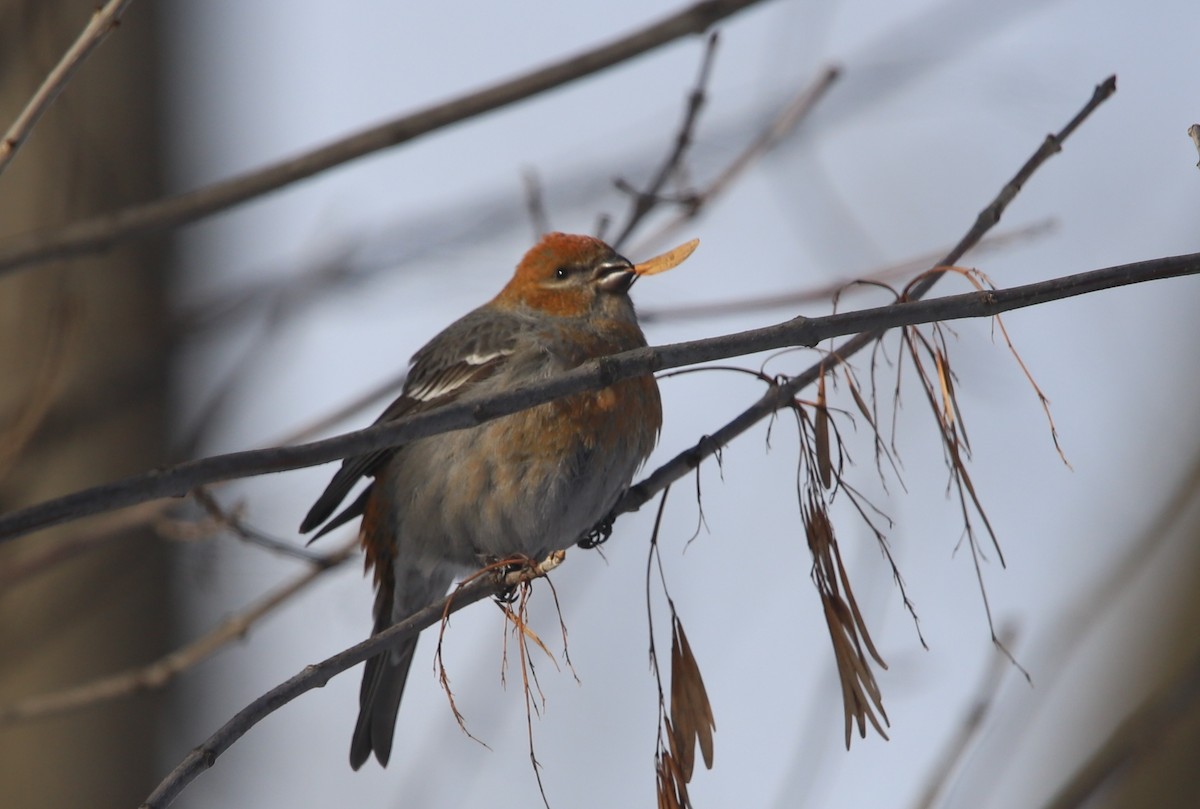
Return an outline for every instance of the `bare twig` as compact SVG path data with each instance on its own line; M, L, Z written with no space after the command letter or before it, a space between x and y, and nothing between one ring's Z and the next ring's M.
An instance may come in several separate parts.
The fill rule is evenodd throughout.
M7 240L0 250L0 273L104 249L122 241L189 223L368 154L415 139L444 127L495 110L627 60L688 35L704 32L712 25L755 4L762 0L703 0L618 39L509 80L424 109L260 169L194 191L117 211L46 232L37 232Z
M690 196L683 211L662 226L632 252L640 252L659 242L685 224L695 219L701 211L732 184L734 180L791 134L824 96L841 73L837 66L828 66L785 107L767 129L751 142L705 189Z
M881 330L927 322L987 316L1124 285L1200 273L1200 254L1189 254L1118 266L1006 289L961 294L924 301L914 301L815 318L798 318L769 327L711 338L636 350L588 362L571 371L503 393L472 401L462 401L401 420L310 443L232 453L191 461L93 487L0 516L0 543L45 527L163 497L184 496L194 487L223 480L259 475L316 465L404 443L437 433L469 427L562 397L607 386L619 380L671 368L786 347L810 346L830 337L849 334L878 334ZM790 403L796 392L817 377L817 367L772 387L751 407L707 439L680 454L632 488L618 505L617 513L633 511L761 419ZM853 338L835 354L842 361L860 347L859 338Z
M326 565L326 557L309 549L270 535L247 524L238 512L239 507L232 511L223 508L212 493L206 487L198 487L191 493L194 500L216 523L247 543L277 553L319 565Z
M382 268L410 264L430 249L416 244L412 237L418 234L423 241L431 238L431 223L439 221L436 212L426 214L421 223L389 226L388 242L405 245L397 254L397 247L391 247L385 256L361 257L360 252L372 254L375 248L363 249L363 237L348 236L340 246L325 249L301 271L286 277L248 283L235 290L215 294L210 300L186 306L175 322L177 333L187 337L198 331L218 328L234 319L244 319L251 314L263 312L278 322L285 315L294 315L300 306L322 300L340 285L364 281ZM511 200L507 197L474 201L473 213L455 209L455 214L477 224L447 230L443 224L436 228L439 240L476 240L505 227L525 225L512 215ZM526 189L526 208L539 235L553 228L536 209L543 189L534 194L528 183L534 176L523 172ZM715 190L708 189L688 196L684 202L689 210L699 212L695 205L706 206L716 198ZM558 187L592 183L592 173L557 180ZM927 268L942 251L912 267L912 273ZM644 323L655 317L647 310L639 310ZM608 225L601 222L594 231L598 233L607 231ZM674 218L673 223L679 227L690 219ZM663 231L645 242L660 242ZM649 251L636 248L628 252L642 254ZM736 178L729 176L721 185L726 186ZM742 155L734 159L746 167ZM810 90L806 89L801 96L809 96ZM718 177L727 175L727 168Z
M132 0L110 0L105 5L94 10L90 21L83 31L47 76L0 141L0 175L4 172L40 118L62 91L76 70L90 54L120 23L120 18Z
M526 167L521 173L522 184L525 192L526 204L533 232L533 238L535 242L552 229L545 206L544 193L540 177L536 170L531 167Z
M647 215L663 201L661 194L666 185L682 168L684 158L693 141L693 132L706 99L706 90L710 77L719 36L714 32L708 39L695 86L689 94L683 119L677 131L672 149L655 175L643 190L638 191L618 181L618 187L631 195L631 209L626 222L611 243L618 250Z
M322 557L305 572L243 611L230 617L203 636L148 665L56 692L28 698L0 707L0 725L60 714L164 686L181 673L195 666L229 643L245 636L254 624L304 590L325 572L339 565L352 555L357 546L357 537Z

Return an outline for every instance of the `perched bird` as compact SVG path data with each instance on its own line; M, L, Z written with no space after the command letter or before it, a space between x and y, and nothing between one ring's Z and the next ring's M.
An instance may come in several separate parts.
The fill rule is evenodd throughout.
M563 398L471 428L419 439L401 447L347 459L300 525L305 533L326 522L322 534L361 514L360 539L375 580L374 632L378 633L444 595L455 576L475 570L485 561L521 554L537 559L573 544L608 515L656 443L661 423L661 403L655 379L645 376L620 381L607 388ZM450 325L414 355L402 394L376 421L387 422L454 401L490 395L567 371L590 359L647 345L627 291L638 276L634 266L602 241L586 236L551 233L526 253L509 282L495 298ZM388 764L399 705L417 639L367 661L360 692L360 711L350 747L350 765L357 770L373 752L382 766ZM329 518L363 476L374 478L364 492L336 517Z

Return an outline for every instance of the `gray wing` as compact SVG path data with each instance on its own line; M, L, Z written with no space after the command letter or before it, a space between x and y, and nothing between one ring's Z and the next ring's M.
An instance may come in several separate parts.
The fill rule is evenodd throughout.
M458 398L480 382L494 374L514 351L523 322L519 315L476 309L442 331L413 356L410 372L401 394L373 424L387 423L446 404ZM332 514L362 477L374 477L378 471L400 448L393 447L345 459L338 471L309 511L300 526L300 532L306 533L325 523L313 540L362 514L369 487L350 505L330 520Z

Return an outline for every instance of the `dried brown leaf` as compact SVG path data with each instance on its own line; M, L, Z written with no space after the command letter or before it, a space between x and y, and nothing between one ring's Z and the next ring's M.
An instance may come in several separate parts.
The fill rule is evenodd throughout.
M815 410L815 418L814 441L816 448L818 472L823 485L827 490L832 488L833 472L831 457L829 421L825 384L826 380L826 375L822 373L819 377L817 400Z
M538 646L552 662L557 670L559 668L558 663L550 650L540 638L528 625L524 618L523 614L519 615L514 610L506 607L504 611L505 615L515 628L519 631L526 641L531 641Z
M658 806L662 809L690 809L691 805L685 782L679 763L673 754L668 751L660 751L657 760L656 774ZM670 735L670 729L668 720L668 735Z
M871 656L885 671L888 667L873 644L856 600L853 594L850 582L836 542L833 542L832 547L841 586L845 596L845 600L853 619L856 635L866 647Z
M695 749L699 745L706 768L711 769L713 760L713 733L715 726L712 710L699 668L689 644L681 622L675 615L673 621L671 660L671 733L672 748L679 758L685 783L690 781L693 773Z
M863 647L880 666L886 666L871 640L849 584L849 579L841 559L832 525L823 501L816 490L810 489L803 505L806 534L814 560L813 575L826 619L842 691L845 722L845 742L849 748L853 727L857 724L860 735L864 736L868 720L883 738L888 738L883 726L888 722L882 703L882 696Z

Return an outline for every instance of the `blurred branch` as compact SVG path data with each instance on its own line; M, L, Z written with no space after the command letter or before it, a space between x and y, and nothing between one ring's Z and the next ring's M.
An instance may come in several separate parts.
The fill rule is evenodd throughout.
M219 527L228 531L248 544L257 546L268 551L288 556L322 566L328 565L326 557L307 548L269 535L249 525L242 519L240 506L230 510L223 508L212 493L204 486L194 488L191 494L193 499L216 523Z
M714 32L708 38L695 86L689 94L683 119L676 133L673 148L644 190L638 191L621 179L616 180L617 187L631 196L631 209L625 224L610 243L614 248L620 250L625 241L651 211L663 201L662 190L671 179L682 171L684 158L693 141L693 132L697 124L700 112L706 101L706 89L709 83L719 35Z
M538 241L545 234L551 231L550 221L545 206L544 191L539 174L533 167L527 167L521 171L522 184L525 192L526 205L533 231L533 242Z
M1124 719L1047 805L1044 809L1076 809L1090 803L1091 798L1113 778L1125 771L1138 760L1148 756L1154 756L1173 728L1186 721L1194 714L1194 707L1200 697L1200 652L1193 655L1182 671L1162 685Z
M64 285L51 300L49 310L40 321L45 327L40 329L45 339L30 386L16 414L0 433L0 481L4 480L12 470L27 445L43 427L54 405L59 402L70 369L78 358L78 342L81 330L81 311L75 298Z
M43 114L56 99L77 69L90 54L120 23L120 18L132 0L110 0L103 6L95 9L88 25L47 76L0 141L0 175L4 172Z
M0 562L0 590L5 592L18 583L88 551L95 550L110 542L133 539L132 529L154 522L164 516L175 504L170 499L157 499L141 503L131 508L104 515L82 526L75 527L72 533L65 537L52 537L38 543L36 547L19 554L11 554Z
M144 691L163 687L179 674L195 666L229 643L244 637L254 624L304 590L325 572L340 565L355 552L358 542L355 536L325 556L314 560L309 570L243 611L230 617L202 637L148 665L49 694L32 697L0 707L0 725L51 716L91 706Z
M336 410L321 417L315 421L291 433L289 437L275 443L286 444L301 441L327 431L336 425L386 399L393 398L399 394L407 377L407 369L386 379Z
M300 316L303 307L328 303L332 295L373 279L384 271L389 273L412 267L451 246L476 243L527 225L532 217L535 229L550 228L549 224L538 224L539 215L531 211L530 175L524 175L525 206L515 208L511 192L474 193L468 198L457 199L448 207L424 210L421 214L358 229L341 237L336 243L307 249L301 264L293 264L286 274L275 268L252 268L243 274L250 279L233 289L220 291L203 301L183 304L172 322L179 337L193 337L204 332L213 332L257 315L276 322ZM537 196L551 198L571 209L590 205L612 183L600 168L557 171L552 179L540 180ZM762 117L762 110L757 106L733 119L713 122L714 137L720 141L739 136L744 129ZM638 256L652 251L649 242L661 242L662 230L627 252ZM685 201L690 205L698 195L706 205L716 198L710 187ZM647 161L642 148L622 159L636 165ZM707 166L717 160L711 149L703 155ZM678 218L670 220L677 227L689 221ZM718 171L719 176L726 176L729 166ZM809 95L812 84L797 99ZM931 259L915 269L930 267ZM693 155L704 145L696 145Z
M167 535L168 513L179 505L173 498L159 498L113 513L105 514L76 528L72 533L64 537L54 537L10 558L0 559L0 591L41 573L59 564L100 547L107 542L130 538L131 529L151 524L159 535ZM358 411L397 392L406 374L399 374L334 412L277 440L277 444L289 444L323 432ZM323 555L313 554L303 558L320 563ZM294 547L288 544L288 555L297 555Z
M966 709L954 734L947 740L938 760L930 770L921 797L914 805L914 809L934 809L937 800L956 771L957 767L978 737L991 710L995 704L998 691L1011 666L1010 658L998 649L994 649L983 676L977 686L973 699ZM1001 645L1007 648L1013 645L1017 634L1015 628L1010 625L1002 627L999 634Z
M1189 254L1117 266L1016 287L914 301L814 318L798 317L773 326L699 340L639 349L587 362L571 371L496 395L457 402L421 414L315 442L218 455L152 471L83 490L0 516L0 542L60 523L162 497L181 496L203 484L312 466L401 444L441 432L466 428L562 397L608 386L617 381L666 369L787 347L812 346L830 337L858 334L833 354L841 361L890 328L936 321L991 316L1016 309L1130 284L1200 273L1200 254ZM770 388L758 402L712 436L682 453L631 489L618 505L618 513L632 511L762 418L789 404L797 391L817 378L821 365Z
M157 787L139 809L159 809L170 804L189 783L205 770L213 766L218 757L262 719L308 691L324 686L332 677L382 652L389 650L452 614L478 601L539 577L542 571L557 565L561 560L561 552L539 565L526 565L502 577L491 575L474 575L459 585L451 594L376 635L320 662L305 667L301 672L257 698L190 753Z
M795 131L840 75L840 68L831 65L827 67L786 106L772 123L710 183L706 189L690 196L682 206L684 210L643 241L636 253L649 248L694 219L752 165Z
M717 22L762 0L704 0L621 38L509 80L427 108L254 171L186 193L117 211L48 231L36 232L7 240L0 248L0 273L100 250L122 241L190 223L357 158L416 139L444 127L514 103L633 58L682 37L703 32Z

